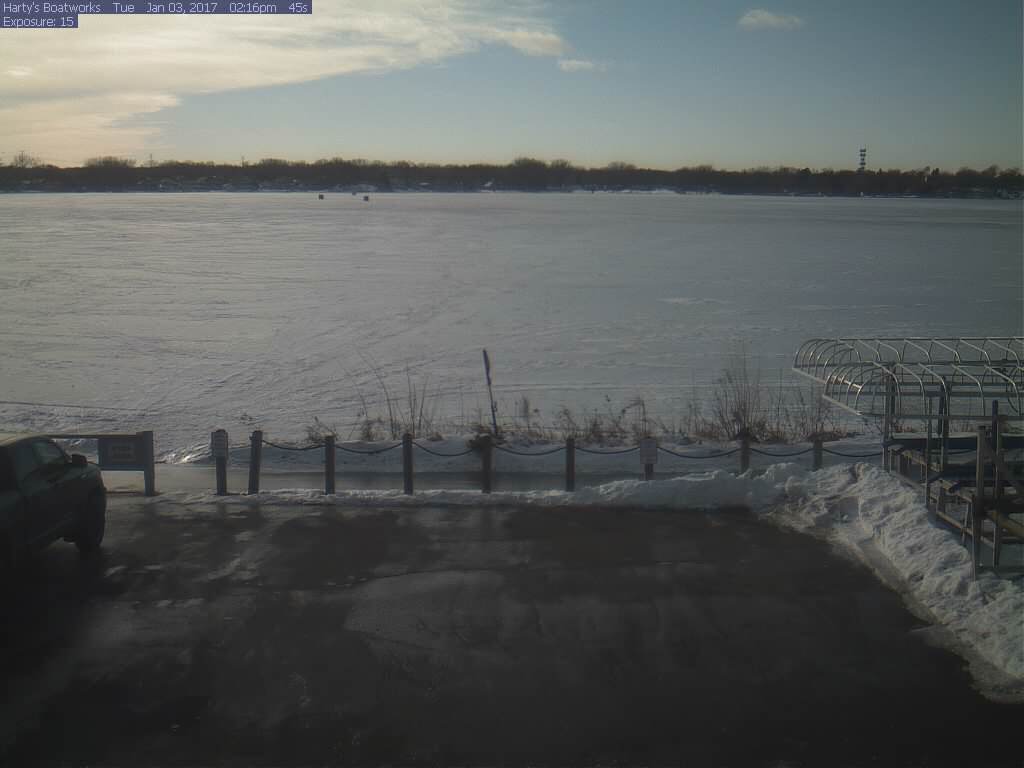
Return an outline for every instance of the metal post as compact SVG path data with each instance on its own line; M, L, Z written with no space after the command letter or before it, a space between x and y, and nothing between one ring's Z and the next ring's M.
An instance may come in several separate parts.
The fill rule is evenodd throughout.
M250 443L250 456L248 486L248 494L258 494L260 483L260 468L262 451L263 433L261 430L256 430L251 434Z
M749 469L750 461L750 439L749 434L745 428L740 434L740 470L741 474L745 472Z
M931 485L932 443L932 433L933 429L932 418L932 398L929 397L926 404L927 426L925 452L924 484L925 490L925 503L926 509L930 509L931 499L930 493Z
M148 430L137 434L141 440L144 464L144 495L150 497L156 495L155 484L155 458L154 433Z
M814 435L812 446L813 448L813 470L820 470L823 466L823 443L820 435Z
M336 492L335 472L336 466L336 437L332 434L324 435L325 467L325 494L330 495Z
M889 449L892 423L892 401L890 395L892 384L891 378L886 377L886 393L884 399L883 426L882 442L883 452L883 468L887 471L892 471L891 458Z
M575 441L573 437L568 437L566 441L565 488L567 492L574 492L575 488Z
M948 466L949 430L949 405L945 388L943 388L939 401L940 428L941 442L940 472L944 474L947 470Z
M413 472L413 439L411 434L405 433L402 438L402 456L403 478L403 491L405 495L411 495L414 493Z
M976 579L981 568L982 525L985 511L985 454L984 449L987 428L980 424L977 428L977 450L975 487L972 505L972 576Z
M481 439L481 449L482 471L481 479L482 485L482 492L486 494L490 494L492 487L492 439L491 435L483 435Z
M997 457L1004 460L1002 444L1002 420L998 412L998 401L992 400L993 416L993 448ZM993 461L994 469L993 509L997 509L1003 494L1004 479L997 463ZM997 520L994 520L993 543L993 566L997 568L1000 562L1002 545L1002 528Z

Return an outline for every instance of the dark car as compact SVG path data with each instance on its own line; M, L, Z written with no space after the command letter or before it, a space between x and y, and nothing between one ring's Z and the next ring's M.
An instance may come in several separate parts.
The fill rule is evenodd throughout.
M38 435L14 435L0 433L0 571L8 569L27 553L40 549L60 538L74 542L83 555L94 551L101 545L105 530L106 490L99 469L77 454L70 456L54 441Z

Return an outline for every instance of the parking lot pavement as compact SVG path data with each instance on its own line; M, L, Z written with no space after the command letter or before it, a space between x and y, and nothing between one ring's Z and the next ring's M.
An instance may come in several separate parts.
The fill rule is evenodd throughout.
M153 503L134 497L112 497L103 555L81 562L71 544L55 544L22 569L4 597L0 765L26 765L624 764L747 765L1020 765L1019 728L1024 706L991 703L975 692L959 657L929 644L921 623L863 567L835 556L823 542L764 525L742 510L709 513L551 508L387 510ZM976 724L983 739L967 741Z

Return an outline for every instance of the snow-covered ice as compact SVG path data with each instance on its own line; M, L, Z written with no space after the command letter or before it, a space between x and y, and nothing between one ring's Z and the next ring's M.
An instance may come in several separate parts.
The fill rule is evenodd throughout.
M499 412L510 420L528 400L531 424L557 428L559 408L568 407L580 423L593 413L615 416L639 395L650 418L681 423L690 401L701 401L741 342L769 383L793 384L788 372L799 343L819 335L986 335L1019 333L1024 286L1020 265L1020 202L979 200L898 200L668 195L439 194L377 195L369 207L347 196L220 194L0 195L0 324L5 358L0 377L0 427L67 433L154 429L158 455L179 455L222 427L239 443L258 427L273 441L300 440L315 418L337 428L342 440L357 437L364 408L387 419L378 374L407 411L407 370L444 433L487 416L481 349L490 351Z

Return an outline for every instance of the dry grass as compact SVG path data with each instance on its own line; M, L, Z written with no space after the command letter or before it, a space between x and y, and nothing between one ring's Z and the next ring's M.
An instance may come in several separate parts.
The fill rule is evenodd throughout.
M459 416L444 419L437 417L441 409L441 394L430 388L428 376L418 380L407 369L401 387L393 387L375 365L371 369L378 388L369 398L356 386L356 392L360 405L355 423L348 429L347 438L368 441L398 439L407 432L415 437L438 437L443 434L488 434L503 440L562 441L570 437L584 444L635 444L640 438L650 436L679 443L707 440L732 441L744 432L758 442L796 442L815 438L834 439L852 434L844 425L837 412L814 388L794 386L781 380L771 386L764 384L760 370L751 366L749 357L741 350L730 359L704 402L689 402L676 418L669 421L651 416L645 399L637 394L620 407L606 396L602 408L576 411L563 404L546 424L539 409L533 408L527 395L517 396L510 407L499 401L497 417L499 435L495 435L489 414L478 406L468 415L460 397ZM340 435L343 431L316 418L307 428L307 439L320 442L326 434Z

